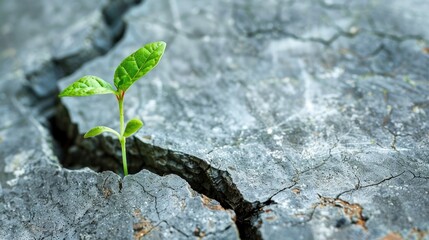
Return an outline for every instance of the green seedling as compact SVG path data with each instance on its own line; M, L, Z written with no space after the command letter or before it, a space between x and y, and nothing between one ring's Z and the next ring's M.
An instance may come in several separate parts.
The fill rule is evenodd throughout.
M123 165L124 175L128 175L128 171L126 155L126 138L131 136L139 130L143 126L143 122L136 118L131 119L124 128L124 113L123 109L124 97L126 92L132 84L156 67L162 56L166 47L166 43L161 41L147 44L123 60L115 71L113 80L116 90L107 82L96 76L85 76L76 81L63 90L59 95L59 97L76 97L89 96L97 94L111 94L115 95L118 102L119 110L120 132L118 132L108 127L102 126L97 126L89 130L84 136L84 138L94 137L104 132L112 133L118 137L121 145Z

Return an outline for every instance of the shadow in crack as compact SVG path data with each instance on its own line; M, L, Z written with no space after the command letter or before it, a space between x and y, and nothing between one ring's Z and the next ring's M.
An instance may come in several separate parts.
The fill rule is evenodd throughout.
M253 223L261 208L265 203L256 202L252 203L245 200L233 181L229 173L212 167L205 161L196 157L184 153L158 147L146 142L142 139L132 137L127 140L127 150L128 170L131 175L145 169L162 176L164 175L175 174L186 180L195 191L218 201L223 208L235 210L237 218L236 223L242 237L246 239L258 239L257 234L257 229ZM51 126L52 134L62 148L62 153L59 157L61 163L65 168L72 169L78 169L88 167L98 172L111 171L123 176L120 142L116 138L107 134L100 135L96 137L85 139L78 132L77 126L73 124L66 109L63 105L59 104L57 107L56 116L51 119L52 128Z

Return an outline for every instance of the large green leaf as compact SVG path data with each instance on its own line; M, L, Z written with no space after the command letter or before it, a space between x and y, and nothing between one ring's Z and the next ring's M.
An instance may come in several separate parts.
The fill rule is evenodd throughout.
M120 137L119 133L112 129L104 126L96 126L88 131L84 136L84 138L87 138L96 136L104 132L109 132L115 134L119 139Z
M133 83L142 77L156 66L160 60L165 50L166 46L165 42L160 41L147 44L123 60L116 70L114 76L114 83L118 90L126 91Z
M85 96L89 96L97 94L110 94L108 93L116 94L116 93L111 85L100 78L95 76L92 76L88 75L90 76L85 76L76 81L63 90L59 95L59 97L66 97Z
M128 137L135 133L136 132L143 126L143 122L136 118L132 119L127 123L123 136L125 137Z

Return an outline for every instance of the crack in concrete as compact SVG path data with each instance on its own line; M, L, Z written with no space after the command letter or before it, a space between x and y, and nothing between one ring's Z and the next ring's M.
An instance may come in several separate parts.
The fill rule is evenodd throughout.
M424 179L429 180L429 177L421 176L415 174L409 170L407 170L395 175L392 175L377 182L365 185L361 185L361 181L359 177L355 175L358 181L355 188L344 191L338 194L334 198L326 197L322 196L318 194L320 201L316 203L314 203L310 209L310 213L306 214L295 214L298 215L302 215L306 217L303 221L292 223L291 222L291 226L296 226L305 224L313 220L314 215L318 207L325 206L330 206L342 208L345 215L347 215L353 224L356 224L360 226L365 230L367 230L366 225L367 217L363 215L363 208L360 204L354 203L350 203L340 198L342 195L362 189L377 186L396 178L402 176L404 173L409 172L413 175L413 178L420 178Z
M264 212L263 209L265 207L273 204L277 204L276 202L271 199L283 191L285 191L291 189L296 186L299 182L299 178L300 174L313 170L317 169L324 165L328 160L332 158L332 151L337 147L340 140L339 140L337 136L336 135L336 140L337 140L333 146L329 149L328 157L327 157L318 165L310 169L305 170L300 172L295 168L296 172L295 176L292 179L293 183L292 184L281 189L268 198L266 201L259 203L254 203L253 214L250 214L248 218L246 220L250 222L254 219L258 219L260 215L260 214ZM309 218L306 222L311 220L313 215L315 211L319 204L315 204L311 212ZM257 232L258 225L254 225L251 227L255 228L251 231L255 231ZM255 236L260 236L256 234Z
M250 231L251 225L248 220L256 211L260 207L260 203L251 203L245 200L236 186L228 172L217 169L213 167L203 160L193 156L184 153L161 148L144 142L134 137L129 143L128 155L130 173L136 173L143 169L147 169L161 176L169 174L174 174L180 177L190 184L195 191L218 201L223 209L233 209L237 217L236 224L241 236L246 232ZM99 156L95 156L86 149L79 149L77 158L82 162L74 162L81 167L89 164L90 160L98 159L97 164L104 165L109 165L105 155ZM103 141L111 142L117 140L107 136L103 137ZM104 152L110 159L119 161L116 156L111 156L108 152ZM74 127L74 133L70 135L77 138L81 138ZM101 141L94 139L87 141L91 141L95 145L100 145ZM137 163L141 163L141 165L133 166L132 162ZM147 192L141 184L137 183L142 187L143 191ZM160 214L156 206L157 215ZM155 205L157 205L157 200L155 197ZM77 143L76 139L72 141ZM114 171L116 169L109 169Z
M401 43L405 41L412 40L424 42L426 42L426 40L423 36L419 35L403 35L403 36L386 33L377 31L373 30L375 31L371 31L372 34L381 38L386 38L396 42Z
M303 225L308 223L313 220L316 210L321 207L334 207L342 209L344 215L347 216L352 224L355 224L361 227L367 231L366 222L369 218L363 215L363 208L360 204L354 203L350 203L344 200L337 198L331 198L322 196L317 194L319 198L319 202L312 204L309 214L303 214L307 218L302 221L289 224L293 226ZM298 216L301 214L294 214Z
M318 202L319 203L314 203L310 209L310 213L308 214L302 213L304 214L294 214L297 216L303 215L303 216L308 218L302 221L290 224L292 225L290 226L294 226L303 225L312 221L317 208L319 207L320 203Z
M375 19L372 17L368 17L368 22L370 29L366 31L372 34L381 38L384 38L389 39L396 42L401 43L405 41L410 40L421 41L425 43L427 42L425 38L423 36L415 34L396 35L396 34L389 33L378 31L375 23Z
M251 231L255 231L255 227L251 225L251 219L259 214L262 207L276 203L271 199L283 191L292 188L298 184L300 174L320 168L328 161L332 158L332 150L336 147L338 142L329 150L329 155L321 163L314 167L300 172L293 166L296 170L296 174L293 178L293 184L280 189L265 201L252 203L246 201L232 180L228 172L217 169L213 167L202 159L183 153L165 149L144 143L135 137L132 141L133 148L137 149L138 154L133 156L136 159L148 158L151 161L144 161L144 165L138 166L135 170L147 169L160 175L174 173L187 181L195 191L205 194L219 201L223 207L234 209L237 213L238 217L238 221L237 225L240 230L241 237L246 235ZM320 206L332 206L342 208L345 214L354 219L355 223L361 226L365 229L365 224L366 218L362 216L362 212L363 208L358 204L350 203L340 199L343 194L378 185L397 177L405 172L400 173L400 174L386 178L376 183L361 186L360 180L356 175L358 182L355 188L347 190L339 194L334 198L330 198L319 196L320 202L314 205L307 221L311 221L316 210ZM246 33L247 37L255 37L261 34L267 34L276 33L301 41L320 43L325 46L331 46L335 41L341 37L346 37L350 38L355 37L359 33L352 33L344 31L338 28L336 33L328 39L317 38L313 37L304 38L274 26L273 28L262 29ZM160 224L165 223L188 238L191 237L170 224L163 219L144 234L147 234ZM155 208L159 219L159 212L157 208L157 198L146 191L142 185L137 182L143 190L155 199ZM371 55L375 56L386 49L381 44ZM391 147L396 150L396 135L387 128L387 130L395 137ZM158 153L162 153L161 157L169 160L164 164L159 161ZM398 41L406 41L394 36L385 36L374 34L378 36L394 38ZM411 172L415 178L429 179L429 177L417 175ZM176 165L183 167L181 169L176 166L169 165L168 161L173 161ZM173 26L169 28L176 32L180 31ZM194 170L183 173L183 169ZM320 0L321 3L326 4L324 1ZM191 38L194 36L189 36L185 34L186 36ZM107 141L113 140L111 139L104 139ZM202 181L204 186L200 186ZM225 229L230 229L231 225ZM203 176L202 180L199 176Z
M204 160L185 153L162 148L154 145L145 143L141 140L137 138L130 139L128 158L130 163L130 172L134 173L143 169L147 169L159 175L174 174L186 180L191 185L193 189L210 197L217 200L211 196L216 192L220 193L219 199L225 199L221 203L233 209L242 208L249 208L250 203L246 203L242 206L243 199L241 194L233 182L230 174L226 171L220 170L211 166ZM82 158L82 164L87 160L98 156L87 155ZM116 141L114 138L106 137L105 141ZM232 198L225 196L227 193L235 197ZM94 141L93 144L96 145L100 144L99 141ZM82 155L85 155L86 150L82 149ZM203 192L211 192L211 194L207 194ZM141 165L136 165L132 163L138 163ZM201 185L201 182L206 183ZM143 157L144 161L141 161Z
M105 54L116 45L123 36L126 28L126 24L122 17L127 11L130 8L142 2L142 0L134 0L126 2L112 1L112 0L101 9L103 22L106 26L106 30L110 33L101 37L105 42L109 42L108 46L99 46L95 37L91 42L91 48L85 51L81 51L58 58L54 57L42 63L40 68L33 70L32 72L26 73L25 78L31 82L41 78L45 85L47 81L54 83L58 80L71 74L87 62L92 60ZM48 108L54 106L56 98L51 97L57 95L58 90L56 87L52 89L48 89L49 92L41 93L36 90L37 86L32 89L33 93L39 101L48 100L52 99L52 101L47 102ZM103 30L97 29L99 30L93 30L92 34L97 34Z
M328 47L332 46L333 43L341 37L351 38L355 37L358 33L351 33L343 30L337 27L333 27L336 28L337 32L330 37L331 38L326 39L315 37L302 37L294 33L290 32L287 31L277 26L271 26L268 28L259 29L245 32L246 37L250 38L254 38L260 35L273 34L277 34L284 38L291 38L298 41L306 42L310 42L322 44L323 46Z
M349 38L353 38L360 34L361 30L354 27L354 23L345 28L351 30L346 31L340 27L334 24L332 26L336 31L333 35L326 39L318 37L302 37L295 33L289 32L281 27L289 23L281 20L281 15L278 11L272 22L277 22L281 23L276 25L268 24L268 27L259 27L258 29L247 31L244 29L238 29L239 31L244 32L244 35L248 38L254 38L263 35L274 35L274 38L291 38L298 41L307 42L319 43L326 47L329 47L333 45L333 43L342 37ZM333 3L327 3L322 0L318 0L317 3L322 7L326 9L333 10L342 10L351 15L350 9L346 5L342 5ZM289 3L290 6L296 3L293 1Z
M233 209L236 214L236 225L239 230L241 236L255 236L255 229L251 222L254 216L259 214L261 208L266 205L271 203L270 198L263 203L257 202L252 203L245 200L241 193L236 186L228 172L213 167L202 159L184 153L161 148L150 144L145 143L137 138L133 138L129 143L128 156L130 173L134 173L144 169L146 169L159 175L175 174L185 180L195 191L218 201L223 209ZM84 149L80 149L78 158L81 162L74 164L83 165L88 164L89 160L100 159L99 164L106 164L106 156L93 156L91 153ZM104 141L117 141L114 139L103 135ZM92 143L97 145L101 142L94 139ZM133 166L132 162L141 164L143 165ZM293 187L295 184L279 191ZM142 188L144 192L145 190L141 184L137 182ZM115 156L109 156L113 159L118 158ZM77 133L71 135L79 137ZM160 215L156 208L158 216Z
M342 192L336 195L335 199L339 199L342 195L362 189L366 188L380 185L386 182L396 178L399 177L405 173L407 171L404 171L396 175L392 175L377 182L365 185L361 185L360 183L360 179L358 177L358 182L355 188L350 189Z
M384 43L380 43L377 48L372 51L372 52L367 55L363 56L360 56L360 59L363 60L367 60L371 58L374 58L380 54L382 54L384 52L391 58L393 54L385 45ZM370 69L375 72L373 68Z
M397 152L401 152L397 149L396 143L397 145L397 139L398 137L402 137L411 136L410 134L399 134L395 131L391 130L388 126L384 127L389 133L390 134L392 135L392 140L390 146L391 148Z
M137 184L142 188L143 192L147 194L154 199L155 205L155 210L157 214L158 218L158 221L162 221L161 216L160 218L160 213L158 209L158 201L156 196L147 191L143 185L139 182L134 180L131 180Z
M263 202L261 207L260 208L273 204L276 204L276 202L271 199L280 193L286 190L291 189L297 185L298 183L298 181L297 180L292 183L292 184L281 189L268 198L267 200Z
M350 203L344 200L337 198L332 198L324 197L320 195L318 195L320 199L319 207L320 206L330 206L337 207L342 209L344 214L349 217L350 221L354 224L361 226L364 230L367 230L366 223L368 219L368 217L363 216L363 208L360 204L354 203Z
M303 174L304 173L314 170L315 170L321 167L327 163L333 156L332 155L332 150L336 148L337 147L340 140L339 140L337 136L336 135L336 140L337 140L334 144L328 151L328 156L322 160L319 164L311 168L304 170L300 172L299 173L298 178L299 180L299 176Z
M406 171L410 173L413 175L413 179L418 178L418 179L422 179L429 180L429 176L423 176L419 174L418 175L413 172L414 171L408 170Z
M109 198L112 194L112 190L110 188L106 188L106 184L108 179L111 178L111 175L110 175L104 179L103 183L101 189L102 187L102 191L104 198L107 198L105 199ZM67 184L65 185L68 185L68 181Z

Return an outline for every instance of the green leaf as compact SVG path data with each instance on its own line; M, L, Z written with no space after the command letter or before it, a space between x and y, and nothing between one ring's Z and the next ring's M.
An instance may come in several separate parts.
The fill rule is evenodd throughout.
M116 94L115 90L113 88L110 84L98 77L94 76L84 76L70 85L62 91L59 95L59 97L64 97L85 96L89 96L97 94L110 94L108 93Z
M143 122L140 120L136 118L133 119L131 119L127 124L124 133L123 137L128 137L132 135L136 132L143 126Z
M84 138L87 138L96 136L104 132L109 132L114 134L119 138L120 138L120 134L114 130L110 128L103 126L96 126L88 131L84 136Z
M114 76L114 85L120 90L126 91L133 83L142 77L154 68L155 68L162 56L165 50L166 46L165 42L160 41L147 44L123 60L116 70Z

